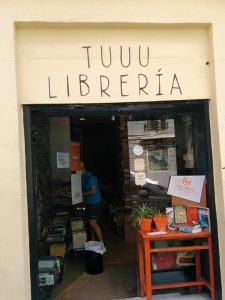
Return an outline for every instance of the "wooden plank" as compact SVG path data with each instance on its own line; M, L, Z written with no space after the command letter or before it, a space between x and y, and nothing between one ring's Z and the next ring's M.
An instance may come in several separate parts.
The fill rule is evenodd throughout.
M175 247L159 248L154 248L149 251L152 253L165 252L182 251L190 251L201 250L205 250L209 249L209 246L207 245L200 245L198 246L185 246Z
M176 288L180 287L197 286L204 285L208 286L208 282L205 280L199 280L201 281L196 281L184 282L174 283L162 284L152 285L152 290L164 289L169 288Z
M144 297L146 292L145 285L144 271L145 267L144 262L144 252L142 240L142 238L139 233L137 236L138 246L138 253L139 271L140 289L140 293L142 297Z
M143 239L147 239L150 241L162 240L166 240L175 239L175 240L180 239L190 239L201 238L206 238L212 234L208 231L209 230L196 233L185 233L178 231L169 231L168 229L167 233L158 235L149 235L148 233L140 231L140 233L143 238Z

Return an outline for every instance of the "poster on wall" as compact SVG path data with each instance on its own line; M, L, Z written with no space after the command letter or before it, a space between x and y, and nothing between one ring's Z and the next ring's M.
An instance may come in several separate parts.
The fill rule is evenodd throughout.
M81 173L71 174L71 185L72 199L72 203L73 205L84 202L83 201L82 190L82 177Z
M69 153L65 152L57 152L57 168L69 168Z
M200 203L201 199L201 198L205 176L171 176L167 194L174 196L199 203Z
M136 172L135 175L135 184L138 185L142 186L146 184L146 176L144 172Z
M145 170L145 163L144 158L135 158L134 161L134 169L136 172L140 172Z

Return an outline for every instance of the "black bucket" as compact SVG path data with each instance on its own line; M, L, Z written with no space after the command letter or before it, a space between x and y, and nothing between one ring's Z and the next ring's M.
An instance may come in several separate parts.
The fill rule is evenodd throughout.
M90 274L98 274L103 272L103 255L95 252L94 251L86 250L86 272Z

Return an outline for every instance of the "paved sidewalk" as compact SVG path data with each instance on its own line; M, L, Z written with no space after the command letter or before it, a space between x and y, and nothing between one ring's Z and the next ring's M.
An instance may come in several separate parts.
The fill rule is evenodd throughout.
M169 294L154 295L153 297L153 300L210 300L211 298L206 294L199 294L185 295L181 295L178 293L171 293ZM131 298L127 298L117 299L118 300L146 300L146 297L143 298L139 297L135 297Z

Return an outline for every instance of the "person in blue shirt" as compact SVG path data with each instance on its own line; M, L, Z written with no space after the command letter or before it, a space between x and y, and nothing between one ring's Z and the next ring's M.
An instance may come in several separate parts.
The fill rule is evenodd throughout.
M95 234L96 234L99 241L103 242L103 238L102 231L98 223L98 218L100 217L102 210L102 198L97 178L96 177L93 173L85 169L84 163L81 163L82 173L82 187L84 200L86 208L86 214L91 231L91 240L95 240Z

